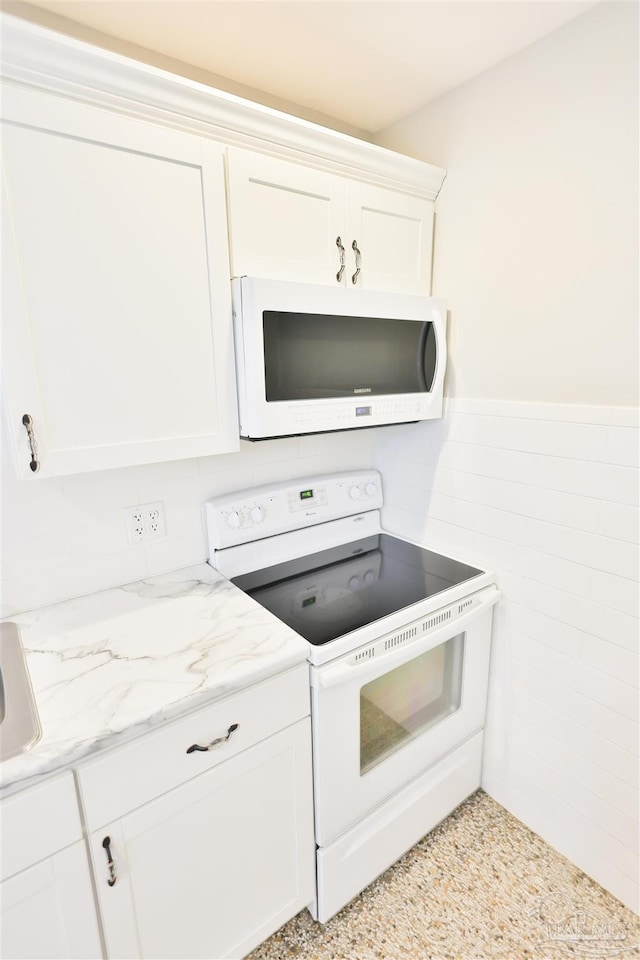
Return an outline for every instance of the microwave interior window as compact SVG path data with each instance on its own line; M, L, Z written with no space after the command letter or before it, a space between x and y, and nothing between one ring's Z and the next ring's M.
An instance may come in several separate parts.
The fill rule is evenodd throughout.
M375 679L360 689L360 774L366 773L405 745L460 708L462 694L464 633L455 637Z
M431 322L364 317L307 314L285 312L263 311L263 322L265 362L266 397L268 402L429 392L435 375L437 357L435 331Z

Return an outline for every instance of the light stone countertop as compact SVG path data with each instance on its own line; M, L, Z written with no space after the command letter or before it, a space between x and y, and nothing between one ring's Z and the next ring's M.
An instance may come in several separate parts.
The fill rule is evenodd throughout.
M0 764L0 788L12 790L43 774L56 771L92 753L148 731L158 723L235 692L305 661L308 647L305 641L205 563L9 618L19 625L43 733L42 739L30 750Z

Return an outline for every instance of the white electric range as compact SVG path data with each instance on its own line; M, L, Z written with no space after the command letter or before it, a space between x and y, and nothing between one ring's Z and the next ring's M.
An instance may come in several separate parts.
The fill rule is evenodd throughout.
M317 880L317 898L309 908L315 919L325 922L480 786L493 605L499 597L492 574L385 532L381 527L382 485L378 472L367 470L302 479L218 497L205 504L212 566L309 642L313 750Z

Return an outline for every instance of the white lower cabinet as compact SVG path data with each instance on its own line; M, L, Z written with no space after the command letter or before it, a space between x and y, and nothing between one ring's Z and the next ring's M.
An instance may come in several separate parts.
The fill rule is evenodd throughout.
M308 715L273 733L273 715L308 711L306 665L218 703L131 745L135 752L129 752L130 780L146 781L144 745L148 741L149 784L157 783L163 767L170 767L177 729L185 731L180 751L191 771L188 779L127 813L121 813L125 796L140 798L137 789L125 781L124 766L117 770L118 752L95 762L84 784L82 770L78 771L90 836L90 850L108 958L241 958L312 901L315 895L315 850L313 828L310 719ZM105 800L94 799L103 819L113 797L112 819L96 828L91 801L102 761L106 764L101 782ZM184 748L194 741L202 744L221 734L224 742L213 751L187 754ZM238 727L227 739L223 736L234 721ZM160 749L166 733L166 750Z
M82 833L72 774L66 774L3 800L0 814L2 842L0 897L0 957L13 960L53 960L60 957L69 960L86 960L103 957L85 842L81 839Z

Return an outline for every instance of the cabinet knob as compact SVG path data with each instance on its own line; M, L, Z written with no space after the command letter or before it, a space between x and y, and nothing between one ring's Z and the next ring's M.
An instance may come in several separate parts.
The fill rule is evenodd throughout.
M340 236L336 237L336 246L338 247L340 256L340 266L339 270L336 275L336 279L338 283L341 283L343 274L345 269L345 249Z

